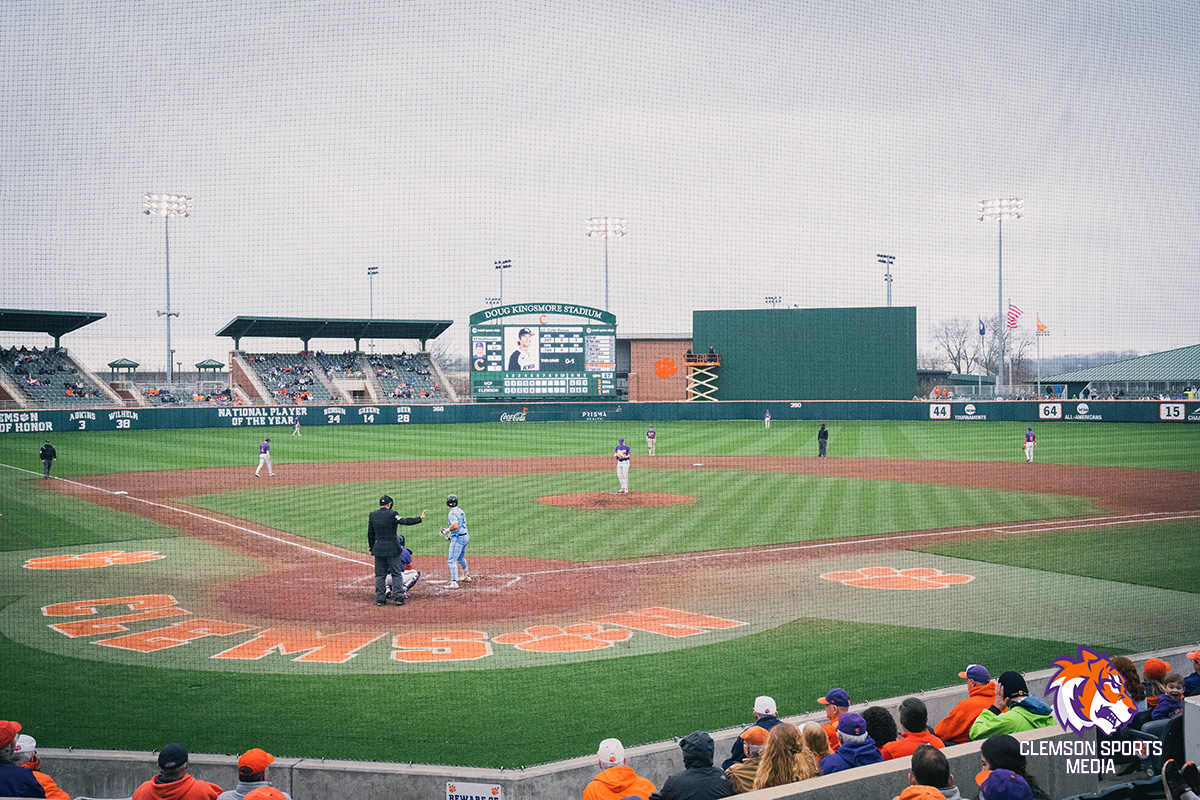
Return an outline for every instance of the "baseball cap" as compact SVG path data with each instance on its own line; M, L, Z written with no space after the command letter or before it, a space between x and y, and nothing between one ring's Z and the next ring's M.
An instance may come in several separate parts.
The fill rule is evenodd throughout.
M776 715L776 704L773 698L764 695L756 698L754 706L754 713L764 715Z
M0 721L0 748L6 747L13 742L15 738L22 728L20 724L14 721Z
M189 756L183 745L178 743L171 743L161 749L158 756L158 764L161 769L174 769L188 763Z
M1195 651L1185 654L1185 658L1192 659L1200 658L1200 648L1198 648Z
M837 732L852 736L864 735L867 731L865 720L861 714L851 712L843 715L839 718L837 726Z
M1024 678L1020 673L1013 671L1009 671L1000 675L998 679L999 683L1003 686L1003 693L1006 698L1020 694L1024 695L1028 695L1028 687Z
M748 744L759 746L765 746L769 737L769 733L763 728L756 725L744 731L739 737Z
M269 442L270 441L270 437L266 437L265 440L265 441Z
M619 444L624 444L624 438L619 438Z
M21 764L31 759L36 753L36 740L31 736L24 734L20 734L15 737L14 744L14 753L15 763Z
M1146 677L1157 680L1162 680L1169 673L1171 668L1169 663L1159 658L1152 657L1146 660L1144 664L1144 673ZM1187 656L1193 658L1200 654L1200 649L1196 652Z
M620 740L612 737L601 742L599 746L597 755L601 765L608 767L619 765L624 763L625 757L624 749Z
M850 702L849 696L846 690L839 688L830 689L823 698L819 698L818 702L824 705L849 706Z
M518 333L518 338L528 335L532 335L531 329L527 327L522 327Z
M385 506L390 504L394 501L389 495L383 495L379 501L379 506Z
M250 749L240 757L238 763L238 769L239 773L254 774L262 772L275 760L272 755L259 748Z
M992 771L985 781L980 785L981 793L980 797L986 800L1032 800L1032 792L1026 780L1010 770L998 769Z
M983 683L989 682L991 678L990 674L986 668L981 665L975 664L971 664L963 671L958 673L960 678L969 679Z
M280 790L272 786L263 786L255 789L245 795L245 800L287 800L287 796Z

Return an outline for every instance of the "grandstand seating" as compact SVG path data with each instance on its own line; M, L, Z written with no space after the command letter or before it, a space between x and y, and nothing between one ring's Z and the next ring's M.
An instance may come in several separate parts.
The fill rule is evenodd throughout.
M408 402L444 402L446 395L436 381L427 355L402 353L398 354L372 354L366 358L368 365L375 373L386 401L402 399Z
M247 354L246 361L255 371L260 381L272 394L275 402L301 402L319 404L327 403L333 400L333 395L317 374L314 367L320 368L309 353L292 354L262 353L258 354Z
M89 407L114 405L108 395L88 377L80 371L65 350L47 347L39 349L21 346L8 348L0 352L0 366L27 398L39 406L50 407Z

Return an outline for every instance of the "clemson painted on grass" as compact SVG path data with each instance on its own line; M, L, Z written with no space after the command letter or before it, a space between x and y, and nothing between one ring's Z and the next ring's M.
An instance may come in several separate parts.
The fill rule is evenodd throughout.
M838 571L820 574L821 578L855 587L894 590L914 590L941 589L949 586L964 584L974 580L974 576L963 574L944 573L938 568L908 568L898 570L889 566L871 566L852 571Z
M163 559L164 555L154 551L129 552L114 550L89 553L60 555L40 557L27 560L23 566L27 569L47 570L99 568L123 564L133 564Z

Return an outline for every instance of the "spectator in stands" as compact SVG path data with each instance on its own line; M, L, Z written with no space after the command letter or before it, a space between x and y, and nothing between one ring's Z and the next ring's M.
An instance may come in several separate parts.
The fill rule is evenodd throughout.
M1012 735L1003 734L986 739L981 746L981 761L984 769L975 777L978 785L984 784L994 769L1008 771L1021 777L1030 789L1033 800L1049 800L1048 796L1038 785L1034 778L1028 774L1026 757L1021 753L1020 744Z
M601 742L597 754L598 762L602 771L586 787L582 795L582 800L622 800L622 798L640 798L647 800L655 790L653 783L646 779L637 775L626 763L626 756L621 742L614 737Z
M652 794L650 800L711 800L730 796L733 792L722 771L713 765L714 742L707 732L697 731L683 738L680 743L683 756L684 770L669 777L658 792Z
M992 705L982 711L970 728L969 735L972 740L982 739L1001 734L1007 734L1055 725L1051 710L1041 699L1029 696L1027 684L1022 675L1014 670L1002 673L997 682Z
M1029 786L1025 780L1011 771L1002 769L994 771L980 787L980 800L1032 800L1033 796Z
M23 734L19 734L14 741L14 753L12 757L12 762L30 771L42 787L46 797L55 800L70 800L70 796L58 786L50 776L40 771L40 759L37 755L36 748L36 741L30 736Z
M1181 768L1175 759L1169 759L1164 766L1162 772L1162 779L1166 792L1166 800L1200 800L1200 770L1194 762L1189 761Z
M1147 707L1152 708L1156 706L1159 698L1164 690L1161 682L1171 670L1170 664L1164 660L1152 657L1143 664L1143 687L1147 696Z
M753 713L755 721L752 725L768 731L780 723L776 715L776 703L770 696L758 696L754 702ZM745 756L743 740L740 736L733 744L730 757L722 763L722 769L727 770L732 765L743 760Z
M1150 721L1143 724L1142 731L1163 739L1171 720L1183 714L1183 702L1185 687L1183 676L1177 673L1171 673L1165 677L1163 681L1165 692L1159 696L1158 702L1152 711Z
M1184 697L1200 694L1200 647L1194 651L1187 653L1185 657L1192 661L1193 668L1193 672L1185 678L1185 688Z
M275 787L268 786L258 788L252 791L246 796L245 800L286 800L287 795Z
M735 762L725 769L725 775L735 794L739 794L751 791L758 772L762 751L767 743L769 734L765 729L757 726L752 726L741 733L738 739L742 740L745 757L739 762Z
M251 792L259 788L273 786L269 780L269 766L275 760L272 755L259 748L250 749L240 757L238 763L238 782L235 788L224 792L219 795L217 800L243 800ZM281 796L287 800L291 800L290 796L280 791Z
M878 749L868 734L865 721L861 715L856 713L845 713L838 719L837 728L840 744L838 750L825 757L820 764L822 774L829 775L859 766L881 762L882 758Z
M827 735L823 727L814 722L808 722L801 728L801 733L806 749L811 755L818 766L823 758L831 753Z
M187 772L189 756L182 744L174 743L165 746L158 754L159 774L139 786L133 793L132 800L214 800L222 791L220 787L212 783L198 780Z
M1147 710L1146 694L1135 665L1130 659L1124 656L1118 656L1110 659L1110 664L1123 677L1124 687L1131 700L1133 700L1138 711Z
M946 757L939 749L924 744L918 746L912 754L909 778L910 786L922 786L936 788L944 800L962 800L959 790L955 784ZM902 792L900 798L912 797ZM935 796L931 800L939 800Z
M824 705L828 722L823 726L828 738L831 752L836 752L839 746L839 740L837 732L837 724L840 716L847 712L850 702L848 692L840 688L835 688L828 691L824 698L819 698L818 702Z
M43 788L31 771L15 764L12 760L15 752L15 740L21 729L21 725L17 721L0 721L0 797L33 797L38 798L46 796Z
M754 790L781 786L815 777L821 774L820 768L810 753L806 749L799 729L789 723L782 722L770 731L753 785Z
M867 733L881 750L884 745L896 741L899 735L895 719L889 710L878 706L873 706L863 710L862 715L867 725Z
M899 707L900 726L905 730L900 739L890 742L880 747L882 758L886 760L912 755L918 746L927 744L939 749L945 746L944 742L928 730L928 711L923 701L915 697L910 697L902 701Z

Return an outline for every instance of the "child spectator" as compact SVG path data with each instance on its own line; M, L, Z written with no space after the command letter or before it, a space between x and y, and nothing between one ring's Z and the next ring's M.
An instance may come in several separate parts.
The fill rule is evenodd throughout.
M1184 679L1179 673L1171 673L1164 678L1165 693L1159 697L1159 701L1151 713L1151 721L1143 725L1143 731L1162 738L1171 720L1183 713Z

